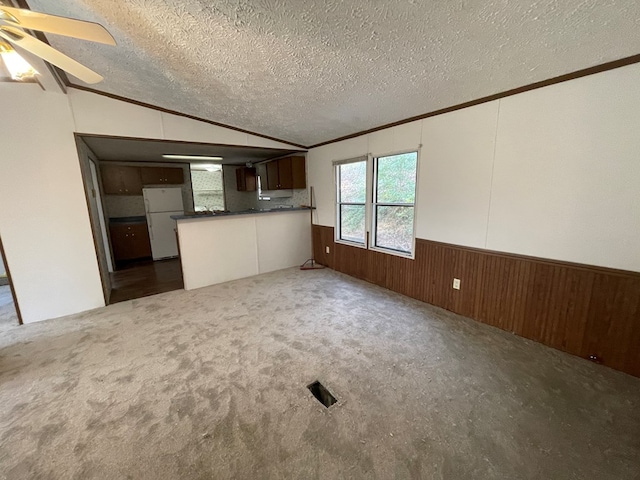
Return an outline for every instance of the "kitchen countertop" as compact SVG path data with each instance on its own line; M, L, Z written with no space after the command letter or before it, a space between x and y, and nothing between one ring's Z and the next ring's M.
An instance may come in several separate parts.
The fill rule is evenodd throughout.
M126 217L109 217L109 224L124 224L143 223L147 223L146 216L130 216Z
M208 218L216 218L240 215L257 214L276 213L296 211L308 211L311 207L295 207L291 208L282 208L260 209L253 209L234 212L212 213L203 213L179 215L172 215L171 218L175 220L184 220Z

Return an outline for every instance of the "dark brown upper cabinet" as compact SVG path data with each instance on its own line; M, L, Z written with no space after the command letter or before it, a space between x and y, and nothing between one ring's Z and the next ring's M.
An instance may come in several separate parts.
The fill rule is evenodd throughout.
M182 168L170 167L141 167L142 181L143 185L156 185L160 184L181 185L184 183L184 173Z
M279 181L279 174L278 161L274 161L266 163L267 183L266 181L267 190L274 190L278 189L280 184Z
M237 191L255 191L257 188L257 177L255 168L241 167L236 169Z
M101 174L104 194L129 195L141 195L143 184L141 178L140 168L127 166L113 165L101 165Z
M299 189L306 188L305 158L300 156L291 156L271 161L266 164L267 180L266 184L267 190L290 189Z
M292 163L292 185L294 189L302 189L306 188L306 161L305 157L295 156L291 157Z

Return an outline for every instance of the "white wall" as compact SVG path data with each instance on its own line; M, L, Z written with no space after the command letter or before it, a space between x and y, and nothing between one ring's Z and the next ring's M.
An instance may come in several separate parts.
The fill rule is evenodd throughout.
M485 248L491 188L491 179L495 145L495 135L499 103L495 101L423 120L423 146L420 157L419 182L419 204L416 210L416 234L418 238L431 239L454 244L479 248Z
M315 202L318 207L315 223L334 227L334 189L331 162L370 153L376 155L416 148L421 142L416 219L417 237L449 243L640 272L640 134L640 63L574 80L317 148L308 153L309 184L315 187Z
M74 132L107 135L232 144L277 148L296 148L282 143L111 99L97 94L71 89L68 95L43 92L37 85L0 82L0 99L8 119L0 131L1 156L0 161L0 230L24 322L32 322L74 313L104 305L104 301L74 136Z
M24 322L31 322L64 315L105 305L104 301L81 175L79 160L73 135L74 125L66 95L43 92L38 85L30 84L0 83L0 96L4 110L10 120L3 122L1 133L2 152L0 162L0 230L7 260L10 265L14 287Z
M487 248L632 270L640 270L640 65L631 66L507 98L501 101L493 179L492 198L488 229Z
M298 210L272 213L252 214L213 218L197 218L178 221L178 232L185 289L189 290L290 267L300 265L311 257L311 230L309 220L309 211Z
M307 170L308 186L313 188L313 204L316 209L314 213L314 224L333 226L335 222L334 209L335 198L334 175L332 168L332 161L336 160L353 158L364 155L369 152L368 142L369 136L366 135L312 149L307 154Z
M199 121L120 101L101 95L72 88L67 92L75 120L76 131L81 133L131 137L213 143L272 148L300 149L289 144L276 141Z

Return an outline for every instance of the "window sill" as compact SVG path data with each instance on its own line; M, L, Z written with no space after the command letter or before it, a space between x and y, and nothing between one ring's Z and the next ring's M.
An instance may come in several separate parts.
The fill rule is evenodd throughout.
M346 240L338 239L334 239L334 242L340 244L348 246L350 246L358 248L367 249L367 246L363 243L351 242Z
M400 257L408 259L415 260L415 253L413 252L409 253L397 251L380 247L371 246L369 249L376 252L383 253Z

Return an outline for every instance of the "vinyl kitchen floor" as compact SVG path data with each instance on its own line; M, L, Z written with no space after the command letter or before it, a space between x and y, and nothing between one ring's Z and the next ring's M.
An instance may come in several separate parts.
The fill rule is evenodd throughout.
M156 261L147 260L130 263L110 274L112 289L109 303L112 304L156 294L177 290L184 288L180 260L176 258Z

